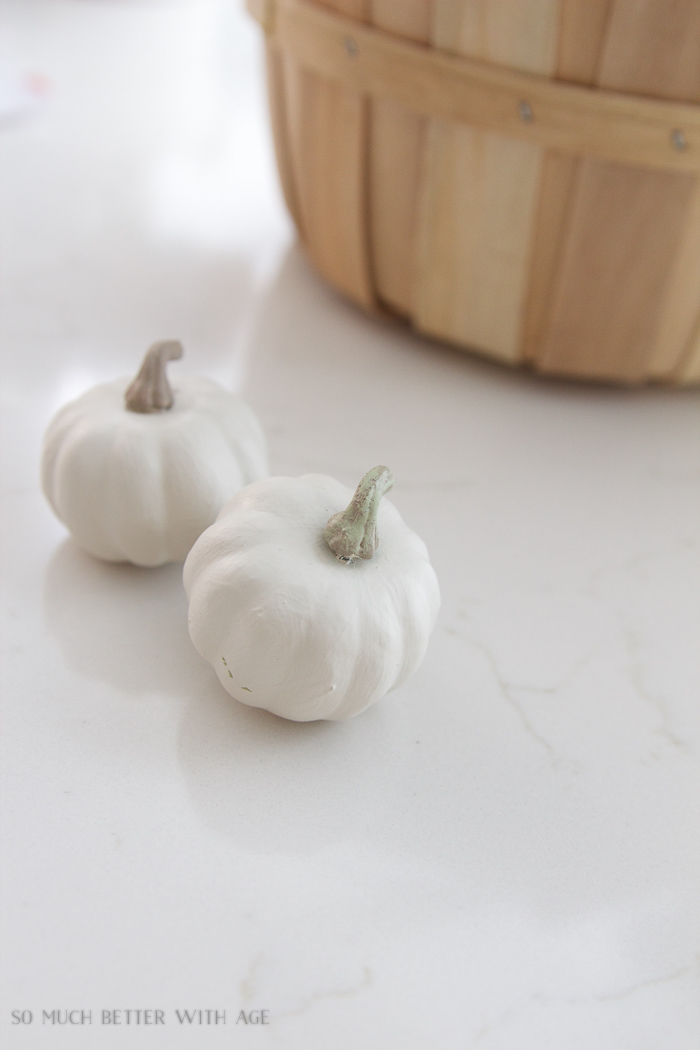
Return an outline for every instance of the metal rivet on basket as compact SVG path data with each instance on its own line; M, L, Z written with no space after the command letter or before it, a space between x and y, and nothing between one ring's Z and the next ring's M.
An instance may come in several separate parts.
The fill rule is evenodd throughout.
M686 149L688 145L687 140L683 132L678 129L674 129L671 133L671 140L673 147L677 150L681 151Z
M354 57L358 52L358 47L354 39L350 37L345 37L344 42L345 50L350 57Z
M534 121L534 115L531 107L528 102L523 100L518 103L518 111L520 119L524 122L528 123Z

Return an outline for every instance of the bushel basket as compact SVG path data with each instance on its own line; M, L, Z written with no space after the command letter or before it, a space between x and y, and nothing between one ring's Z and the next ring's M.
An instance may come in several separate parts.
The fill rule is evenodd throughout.
M249 0L249 8L265 28L273 129L283 190L302 240L319 271L335 287L366 309L389 311L407 319L419 331L514 365L525 363L546 373L627 383L650 381L685 384L700 381L700 0L347 0Z

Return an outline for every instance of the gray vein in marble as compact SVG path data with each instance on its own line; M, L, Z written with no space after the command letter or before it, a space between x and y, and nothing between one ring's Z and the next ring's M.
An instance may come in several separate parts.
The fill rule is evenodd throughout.
M445 625L445 632L466 641L484 656L503 697L516 713L529 736L541 747L545 750L554 764L559 764L561 758L550 741L537 730L515 695L516 691L528 692L538 696L556 696L568 683L582 666L592 659L596 650L592 650L576 660L562 680L553 686L546 687L510 682L502 674L494 656L486 644L470 636ZM581 768L575 762L576 769Z
M617 992L585 999L572 999L571 1003L585 1003L595 1001L601 1002L622 1000L644 989L656 987L663 984L671 982L697 971L700 979L700 955L698 955L692 963L682 967L674 973L636 983Z
M239 989L242 1003L247 1004L251 1002L255 993L255 977L264 959L263 954L258 954L253 959L250 964L246 974L239 983Z
M652 732L674 749L692 752L692 746L676 734L672 725L672 716L668 708L665 698L651 691L646 684L643 660L645 648L638 631L629 624L630 610L617 608L612 604L614 613L617 617L623 642L628 656L627 673L630 684L640 699L652 707L658 717L659 724ZM591 574L588 583L583 589L587 595L611 607L599 590L604 577L633 573L645 565L658 559L673 549L687 550L696 548L697 544L691 537L681 537L669 548L645 551L614 565L601 567ZM661 760L662 754L657 750L650 755L653 761Z
M606 565L600 566L589 574L587 583L583 585L582 589L584 593L599 600L604 599L597 588L602 578L626 573L636 569L648 562L652 562L666 556L675 551L681 551L696 550L698 541L692 536L681 536L676 538L674 542L660 548L643 551L617 562Z
M643 551L618 562L601 566L589 573L588 580L582 587L583 593L600 601L604 599L599 590L599 584L603 578L633 571L648 562L654 561L668 552L666 548Z
M475 1032L471 1045L474 1046L488 1036L512 1019L527 1010L530 1004L530 1003L522 1007L514 1007L504 1012L494 1019L488 1022Z
M653 730L654 734L662 738L674 748L690 752L692 749L688 743L677 736L673 730L671 723L671 717L664 699L660 696L651 692L644 682L644 670L641 659L644 650L638 634L631 628L625 628L622 633L629 657L628 671L630 681L639 697L653 708L659 719L659 725ZM654 758L658 760L661 756L659 752L654 752Z
M552 759L557 759L555 750L551 743L535 729L527 715L513 694L513 689L526 688L507 681L502 675L493 655L485 644L469 636L462 636L470 644L480 652L486 659L503 697L516 713L520 719L526 731L540 746L544 748ZM550 689L542 690L535 687L530 691L537 692L550 692Z
M523 1005L510 1008L477 1030L472 1041L472 1047L518 1016L523 1015L534 1005L546 1008L559 1005L584 1006L600 1003L623 1001L643 991L676 981L696 971L700 978L700 956L696 956L693 962L680 968L673 973L639 982L615 992L599 995L568 997L533 993Z
M315 993L308 997L297 1009L274 1015L277 1023L283 1019L300 1016L304 1014L312 1007L318 1003L327 1000L352 998L373 986L373 978L369 967L365 966L363 970L363 977L360 983L349 988L332 990Z
M627 670L630 683L639 697L653 708L659 719L659 725L653 732L676 749L691 750L690 745L675 734L671 724L671 716L663 698L651 692L645 684L642 660L644 649L638 634L629 624L627 610L616 609L615 613L618 618L622 635L629 659ZM599 589L600 582L604 576L623 574L637 570L643 565L654 560L667 553L667 549L643 552L613 566L599 568L589 577L589 586L583 589L588 595L599 601L604 601ZM686 549L695 547L695 542L684 537L673 546ZM653 756L654 760L661 758L660 752L655 752Z

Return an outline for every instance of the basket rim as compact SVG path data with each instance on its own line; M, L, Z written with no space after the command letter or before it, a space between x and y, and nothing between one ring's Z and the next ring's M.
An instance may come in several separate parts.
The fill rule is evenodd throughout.
M365 95L389 98L419 115L464 123L527 141L567 154L594 156L604 160L666 170L700 173L700 105L583 86L452 54L436 48L418 44L304 0L247 0L248 10L263 26L270 45L294 57L303 67Z

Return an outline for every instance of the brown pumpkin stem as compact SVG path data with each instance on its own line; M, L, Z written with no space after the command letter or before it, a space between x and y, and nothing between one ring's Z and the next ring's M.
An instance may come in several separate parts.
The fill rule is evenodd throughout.
M394 479L390 470L384 466L377 466L366 473L360 482L347 509L332 516L325 527L323 535L330 548L339 560L349 562L358 557L367 560L372 558L379 544L377 529L377 518L380 501L384 494L392 488Z
M168 340L154 343L147 351L139 372L126 391L125 396L126 408L131 412L150 413L168 410L172 407L174 398L166 373L166 365L168 361L182 358L183 348L179 341Z

